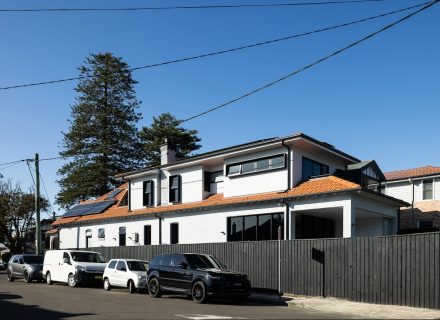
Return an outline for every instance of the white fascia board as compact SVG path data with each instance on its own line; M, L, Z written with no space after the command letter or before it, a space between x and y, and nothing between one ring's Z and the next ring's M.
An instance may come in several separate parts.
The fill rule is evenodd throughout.
M154 169L152 170L135 174L129 175L122 177L124 180L128 180L132 179L146 176L155 174L156 175L161 173L160 169Z
M420 180L433 179L440 178L440 176L439 174L435 174L433 175L428 175L416 177L410 177L397 180L386 181L382 182L386 185L390 184L406 182L410 182L410 180L414 181L415 180Z

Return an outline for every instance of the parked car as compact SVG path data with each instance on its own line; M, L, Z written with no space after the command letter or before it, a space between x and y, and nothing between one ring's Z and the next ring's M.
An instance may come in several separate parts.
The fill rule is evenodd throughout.
M16 255L12 256L8 264L7 271L7 275L8 281L12 282L17 278L24 278L25 282L30 283L34 280L40 281L43 280L42 272L43 262L43 255L21 254L23 255Z
M82 284L102 282L103 273L106 265L106 261L100 253L95 252L72 250L48 250L44 256L43 275L48 285L54 282L59 282L66 283L72 287Z
M111 287L123 287L128 288L129 292L133 294L137 290L147 289L147 274L148 262L139 260L127 259L112 259L107 265L104 271L103 278L104 283L103 285L105 290L111 290Z
M7 267L7 262L4 262L4 261L0 259L0 271L2 271L6 269Z
M198 254L164 254L155 257L150 263L148 271L148 288L150 296L158 298L165 292L185 294L191 297L197 303L205 303L209 297L217 296L218 297L231 298L237 302L243 302L250 294L251 285L246 275L242 273L229 270L219 261L214 257L210 255Z

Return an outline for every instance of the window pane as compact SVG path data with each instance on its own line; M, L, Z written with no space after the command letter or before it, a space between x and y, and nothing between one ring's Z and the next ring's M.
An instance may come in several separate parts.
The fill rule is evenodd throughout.
M281 227L281 239L283 239L284 225L284 215L282 214L273 214L272 217L272 240L278 240L278 228Z
M240 173L240 165L233 165L228 167L228 175L231 175Z
M281 168L285 166L285 160L284 156L278 156L271 159L271 168Z
M126 271L126 265L124 261L119 261L117 264L117 265L116 269L119 270L125 269Z
M245 223L244 232L244 241L256 241L257 239L257 216L245 216L244 219Z
M271 215L259 215L258 218L258 230L257 234L258 236L258 240L271 240Z
M312 174L312 161L306 158L303 158L302 161L302 179L304 180L308 180Z
M241 217L231 217L233 218L229 218L229 228L228 233L229 231L228 237L228 241L242 241L243 222L243 218Z
M322 165L321 172L322 176L323 175L329 174L329 167L326 165Z
M161 261L161 265L165 267L170 267L171 265L171 260L172 256L171 254L168 254L164 255Z
M255 170L255 162L251 162L247 163L244 163L242 166L242 173L247 173L256 171Z
M146 225L145 227L144 225L144 245L151 245L151 227L150 225Z
M99 230L98 228L98 238L105 238L105 230L104 228L100 228Z
M424 180L423 183L423 199L426 200L433 199L433 180Z
M151 191L151 181L147 181L145 184L145 193L150 193Z
M269 163L269 159L262 159L264 160L259 160L256 162L257 168L258 171L262 170L266 170L270 168Z
M210 183L215 183L222 182L224 179L223 175L223 171L219 171L217 172L211 172L210 175Z
M318 163L314 162L313 164L312 171L312 176L317 176L321 175L321 165Z
M116 260L113 260L109 263L108 268L114 269L116 265L117 260L116 262Z
M172 189L177 189L179 187L178 182L178 177L176 176L171 177L171 182L170 184Z
M178 224L176 223L172 223L170 226L170 243L173 244L177 244L179 241L178 228Z
M185 256L182 254L175 254L172 256L171 265L174 267L179 267L179 265L183 263L187 263Z

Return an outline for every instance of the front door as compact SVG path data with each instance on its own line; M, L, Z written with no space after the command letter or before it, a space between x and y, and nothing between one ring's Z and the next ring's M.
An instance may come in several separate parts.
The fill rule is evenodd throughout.
M173 287L179 290L190 290L191 282L191 273L188 269L188 264L184 255L182 254L174 254L172 261L172 271L170 275L171 280Z
M53 276L57 276L54 280L63 282L67 282L69 273L72 272L72 260L68 252L64 252L60 262L57 274ZM64 262L64 259L67 259L67 262Z
M114 282L116 286L118 286L125 287L127 283L127 267L125 261L119 260L116 266L116 267L114 275Z

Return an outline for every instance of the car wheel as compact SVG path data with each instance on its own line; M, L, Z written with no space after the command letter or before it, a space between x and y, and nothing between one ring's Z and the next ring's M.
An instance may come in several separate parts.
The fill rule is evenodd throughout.
M48 285L52 285L53 283L51 279L51 274L52 273L48 272L46 274L46 282Z
M157 278L153 278L148 281L148 290L151 297L157 298L161 297L162 293L161 295L160 285L159 282Z
M77 285L77 283L75 279L74 274L70 273L68 277L68 285L71 287L76 287Z
M104 288L106 291L110 291L111 289L111 287L110 282L108 278L105 278L104 281Z
M30 277L28 272L26 270L24 273L24 279L26 283L31 283L32 281L31 277Z
M136 290L133 280L129 280L128 287L128 291L129 289L130 294L134 294Z
M15 279L12 275L11 271L9 269L7 272L7 277L9 282L13 282Z
M205 283L202 281L198 281L193 284L191 292L193 301L199 304L203 304L203 303L207 302L207 297L208 297Z

